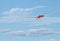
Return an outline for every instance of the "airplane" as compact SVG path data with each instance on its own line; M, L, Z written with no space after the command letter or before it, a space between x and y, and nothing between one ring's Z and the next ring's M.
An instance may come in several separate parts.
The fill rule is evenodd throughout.
M35 18L39 19L44 17L44 15L39 15L35 17Z

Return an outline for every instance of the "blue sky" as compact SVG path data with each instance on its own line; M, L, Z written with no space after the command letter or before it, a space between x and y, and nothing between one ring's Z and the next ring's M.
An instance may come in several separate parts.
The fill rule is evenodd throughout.
M0 41L60 41L60 0L0 0ZM39 15L43 15L46 16L40 19L33 18Z

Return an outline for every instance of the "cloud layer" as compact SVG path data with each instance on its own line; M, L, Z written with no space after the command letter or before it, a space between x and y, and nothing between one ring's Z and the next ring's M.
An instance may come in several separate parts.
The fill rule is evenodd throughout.
M26 31L22 30L16 30L14 31L10 29L9 30L7 29L0 30L0 32L2 32L9 35L22 36L34 36L47 35L60 35L60 31L58 30L51 29L45 28L41 28L37 29L33 29L25 30Z
M48 24L60 23L60 17L46 17L39 19L34 18L35 16L32 17L33 13L34 15L33 11L37 9L43 8L45 6L35 6L37 7L27 8L13 8L9 10L2 13L2 16L0 16L0 23L17 23L22 24L26 25L24 24L31 26L45 25ZM26 31L21 30L23 31L20 30L16 31L8 30L1 30L1 32L7 32L5 33L13 35L26 36L35 36L39 35L37 36L41 35L45 35L49 34L47 35L52 34L60 34L60 32L59 31L55 31L50 29L42 28L44 29L39 28L41 29L30 29Z
M37 9L44 8L44 6L34 6L36 7L28 8L13 8L7 11L3 12L1 17L0 18L0 23L21 23L26 24L24 23L31 25L29 26L40 25L51 24L56 23L60 23L60 17L45 17L41 19L37 19L33 17L37 17L35 16L32 17L32 15L35 13L33 11Z

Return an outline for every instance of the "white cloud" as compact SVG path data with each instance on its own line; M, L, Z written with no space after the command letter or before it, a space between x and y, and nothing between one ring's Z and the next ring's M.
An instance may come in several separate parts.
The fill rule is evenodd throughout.
M34 6L36 7L28 8L24 9L24 11L30 11L41 8L44 8L46 6Z
M26 36L26 33L24 31L18 30L20 31L15 31L7 32L7 34L11 35L22 36Z
M37 9L41 8L44 8L46 6L37 6L33 8L35 9L39 8Z
M51 39L48 41L58 41L55 39Z
M41 8L42 6L41 7L40 6L37 6L32 8L13 8L11 9L2 13L3 16L2 17L0 17L0 23L21 23L21 22L23 23L29 21L29 22L32 21L32 18L27 18L32 16L29 15L33 12L33 10L37 9L39 7ZM36 8L37 7L37 8Z
M60 17L47 17L45 18L44 19L44 23L51 24L56 23L60 23Z
M28 25L29 23L29 26L35 26L40 25L51 24L56 23L60 23L60 17L45 17L41 19L38 19L34 18L35 16L32 17L31 15L34 14L33 11L34 10L39 8L43 8L45 6L35 6L37 7L27 8L13 8L7 11L5 11L2 15L4 16L0 17L0 23L26 23Z
M43 8L44 6L36 6L36 7L32 7L32 8L13 8L7 11L3 12L3 14L15 15L17 13L17 14L20 14L20 15L24 13L25 14L25 13L30 13L30 12L33 12L33 10L39 9L38 8ZM20 14L20 13L22 13Z
M4 29L0 31L3 32L9 35L13 35L20 36L34 36L47 35L60 35L60 31L59 31L52 29L44 28L40 28L38 29L34 29L24 30L26 31L22 30L15 30L17 31L8 30Z
M53 17L60 17L60 10L55 10L53 11L48 14L46 14L46 16Z
M0 32L4 32L2 33L6 32L10 32L12 30L8 29L0 29Z
M42 39L38 41L57 41L59 40L53 39L48 39L46 40Z

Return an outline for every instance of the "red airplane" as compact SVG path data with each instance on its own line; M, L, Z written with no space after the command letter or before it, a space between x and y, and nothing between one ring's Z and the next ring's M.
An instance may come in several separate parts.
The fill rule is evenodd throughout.
M39 18L37 19L44 17L44 15L40 15L34 18Z

